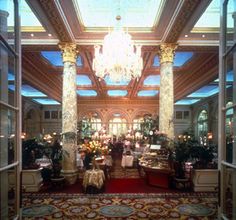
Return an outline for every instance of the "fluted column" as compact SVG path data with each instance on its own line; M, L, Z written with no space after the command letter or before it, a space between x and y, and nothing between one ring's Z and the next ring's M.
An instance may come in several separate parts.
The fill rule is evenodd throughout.
M159 130L164 133L167 134L168 137L172 139L174 138L174 126L173 122L174 116L174 98L173 77L173 62L176 46L177 48L176 44L161 44L160 47L159 57L160 59L160 88L159 115Z
M72 43L65 43L59 45L62 51L63 61L64 65L63 74L63 84L62 107L62 133L63 137L62 142L63 151L62 174L65 176L67 184L74 184L77 179L76 157L77 135L77 103L76 80L76 61L78 50L77 52L76 44Z

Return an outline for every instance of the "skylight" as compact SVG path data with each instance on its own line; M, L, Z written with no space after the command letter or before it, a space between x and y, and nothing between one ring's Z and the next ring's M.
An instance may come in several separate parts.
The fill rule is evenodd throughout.
M144 83L144 86L156 86L160 85L160 75L151 75L147 77L146 76L146 80L145 78L143 85Z
M119 86L124 86L128 85L130 81L126 81L114 82L110 80L109 76L106 76L104 80L105 80L106 85Z
M208 97L213 95L219 92L219 87L215 85L209 85L205 86L201 88L193 93L187 96L188 97L200 97L198 98L203 97Z
M77 94L81 96L97 96L97 92L94 90L77 90Z
M197 22L194 27L192 31L193 32L198 32L202 30L204 30L204 32L211 32L215 30L219 31L220 23L220 0L213 0L210 4L206 10ZM234 2L233 0L229 0L228 5L227 27L229 28L233 28L233 21L232 16L234 9Z
M158 90L142 90L138 92L138 96L146 96L144 97L149 96L156 96L158 94Z
M148 3L146 1L128 0L130 1L124 0L117 1L111 0L99 0L101 1L93 0L75 0L77 8L77 12L81 21L86 28L103 27L114 27L116 24L115 16L116 17L118 12L122 17L123 27L153 27L161 12L161 8L163 4L163 0L149 0Z
M174 104L177 105L191 105L201 100L199 99L183 99L178 101Z
M33 100L40 104L45 105L60 105L60 103L53 99L39 98L34 98Z
M76 82L78 86L85 86L92 85L92 83L90 79L87 75L77 75Z
M26 97L47 97L47 95L32 87L28 85L22 85L21 88L21 95L25 96ZM9 85L8 88L13 91L15 91L15 85Z
M107 93L109 96L126 96L128 94L127 90L108 90Z
M14 81L15 79L15 75L11 73L8 73L8 81Z
M38 32L45 32L45 30L37 18L32 11L28 5L25 1L26 0L21 0L19 9L21 16L21 31L26 32L33 32L31 31ZM6 12L7 10L9 14L8 21L8 26L13 27L14 25L14 11L13 0L9 1L1 1L1 9L6 9Z
M233 82L234 77L233 72L233 70L229 71L226 75L226 81L229 82ZM219 79L217 79L213 82L219 82Z
M192 52L176 52L174 59L174 63L173 66L177 67L181 67L182 66L189 61L192 57L194 53ZM156 56L154 58L153 66L160 66L159 58L160 57Z
M46 59L53 65L58 67L62 67L63 66L63 62L61 52L59 51L41 51L41 55ZM78 56L76 63L77 63L77 66L81 66L83 65L82 62L81 56Z
M122 115L119 113L114 113L113 116L116 117L120 117Z

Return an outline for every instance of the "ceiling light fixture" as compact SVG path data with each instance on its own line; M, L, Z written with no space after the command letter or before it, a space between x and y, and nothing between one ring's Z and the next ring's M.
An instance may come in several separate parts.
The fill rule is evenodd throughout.
M101 45L95 45L95 57L93 61L93 69L97 77L101 78L105 78L105 76L108 76L112 82L130 81L133 78L138 78L141 76L143 67L143 61L141 55L141 45L134 45L130 34L124 32L120 24L121 16L116 16L117 24L113 31L109 33L105 36L103 44L101 49Z

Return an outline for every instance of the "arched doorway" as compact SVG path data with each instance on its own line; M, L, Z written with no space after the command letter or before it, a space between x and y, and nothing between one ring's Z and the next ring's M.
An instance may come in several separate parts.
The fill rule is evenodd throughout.
M128 130L127 120L125 118L119 117L115 117L109 120L109 134L111 135L115 135L117 137L121 137L121 136L126 134Z
M96 112L90 112L83 116L82 120L79 123L80 138L89 137L91 137L94 132L99 131L102 129L102 120L98 113Z

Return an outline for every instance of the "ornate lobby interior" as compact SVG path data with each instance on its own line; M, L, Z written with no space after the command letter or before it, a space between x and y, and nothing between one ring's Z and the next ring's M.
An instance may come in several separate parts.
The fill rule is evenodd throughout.
M236 0L223 0L226 10L221 9L221 0L21 0L18 7L18 0L0 0L0 142L1 146L0 153L0 219L160 219L204 219L236 219L236 119L236 102L235 23ZM104 39L115 30L131 36L133 60L128 56L116 60L111 68L104 66L112 63L111 58L119 53L125 46L125 42L113 42L105 49L114 51L105 57ZM211 161L206 173L198 175L195 170L204 168L193 164L202 160L201 155ZM54 173L54 169L58 163L61 169L59 177ZM91 171L96 178L96 182L90 183ZM179 170L180 163L184 173L182 177ZM29 170L37 170L37 174L31 174ZM39 214L33 211L36 206ZM60 158L54 158L61 152Z

